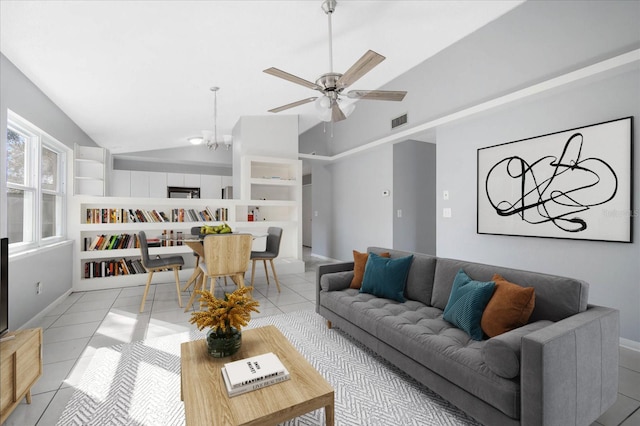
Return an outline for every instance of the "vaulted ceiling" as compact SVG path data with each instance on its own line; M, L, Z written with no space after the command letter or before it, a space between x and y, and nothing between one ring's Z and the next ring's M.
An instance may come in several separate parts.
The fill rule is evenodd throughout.
M213 130L213 95L209 87L218 85L218 134L228 134L240 116L269 114L268 109L315 95L312 90L263 73L265 69L273 66L311 81L329 71L328 22L319 0L283 1L4 1L0 2L0 51L13 63L97 143L115 153L121 153L188 146L187 137L200 134L202 130ZM333 54L335 71L344 72L370 48L388 58L353 85L352 89L376 89L518 5L521 1L361 1L339 0L333 19ZM313 103L283 112L299 115L300 133L319 122Z

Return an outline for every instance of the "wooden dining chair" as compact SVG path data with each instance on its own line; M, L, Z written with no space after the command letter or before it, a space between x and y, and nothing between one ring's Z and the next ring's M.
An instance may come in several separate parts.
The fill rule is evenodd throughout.
M281 291L273 260L279 256L279 249L283 231L282 228L276 227L269 227L267 236L266 247L264 251L252 251L250 257L252 263L251 286L253 287L255 272L255 262L261 260L263 261L267 283L269 286L269 276L266 262L269 261L275 279L278 292Z
M206 288L206 279L210 278L210 285L209 289L213 294L215 287L215 282L216 278L229 276L239 288L244 286L244 275L248 268L250 257L253 238L251 234L213 234L205 236L203 241L204 251L204 258L199 266L205 277L200 286L196 285L186 308L188 310L192 305L196 295L195 290Z
M146 299L154 272L168 269L172 269L174 272L179 306L182 307L180 284L178 271L184 264L183 256L173 256L162 258L151 259L149 255L147 239L144 231L140 231L138 235L139 239L141 254L141 263L148 272L148 277L142 300L140 307L140 312L143 312Z

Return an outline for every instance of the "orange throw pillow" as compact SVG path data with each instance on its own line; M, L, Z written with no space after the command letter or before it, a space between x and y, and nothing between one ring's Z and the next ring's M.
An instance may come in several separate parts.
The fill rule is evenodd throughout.
M535 293L533 287L522 287L508 281L498 274L494 274L492 279L496 284L495 290L483 313L481 321L481 328L487 336L493 337L527 324L535 305Z
M365 268L368 258L368 253L361 253L353 249L354 265L354 276L350 285L350 288L356 289L360 289L362 284ZM385 252L380 254L381 257L389 258L391 253Z

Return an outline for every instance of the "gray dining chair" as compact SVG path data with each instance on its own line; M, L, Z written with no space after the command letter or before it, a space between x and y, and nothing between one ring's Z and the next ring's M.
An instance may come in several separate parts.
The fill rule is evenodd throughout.
M267 232L268 232L266 243L266 247L264 251L252 251L250 258L252 262L251 287L253 287L255 272L255 265L256 261L263 261L267 283L269 286L269 276L266 261L270 262L271 267L278 291L279 293L281 291L273 260L278 257L281 240L283 231L282 228L276 227L269 227Z
M139 239L141 254L141 260L144 267L148 272L148 277L140 308L140 312L143 312L146 299L154 272L166 269L172 269L174 272L179 305L181 308L182 306L180 283L178 271L184 264L183 256L173 256L162 258L159 257L151 259L149 255L147 239L144 231L140 231L138 235Z
M187 282L182 290L183 292L187 290L193 284L199 279L201 278L201 273L199 268L199 264L201 259L201 257L199 253L193 250L193 254L195 258L195 267L194 272ZM200 236L201 226L191 227L190 233L190 237L193 238L194 236L196 237Z

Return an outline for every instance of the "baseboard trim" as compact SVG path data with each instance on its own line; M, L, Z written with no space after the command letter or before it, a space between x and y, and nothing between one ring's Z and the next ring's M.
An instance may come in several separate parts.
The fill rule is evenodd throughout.
M342 262L339 260L335 259L318 254L316 254L312 252L310 255L313 257L316 257L325 260L336 262Z
M33 328L51 311L56 307L70 295L74 291L71 289L69 289L60 296L40 312L37 314L26 323L17 329L18 330Z
M620 346L625 348L639 352L640 352L640 342L634 341L629 339L621 338L620 339Z

